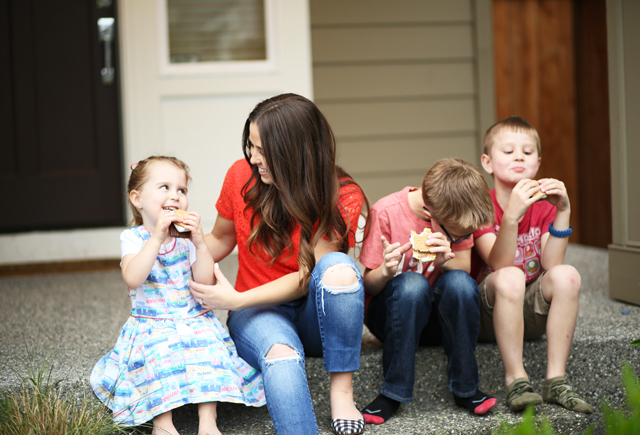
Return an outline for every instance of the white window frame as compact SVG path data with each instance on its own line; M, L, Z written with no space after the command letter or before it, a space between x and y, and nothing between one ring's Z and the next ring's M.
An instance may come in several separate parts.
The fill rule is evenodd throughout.
M167 0L156 0L157 5L158 53L160 75L164 77L189 76L198 76L228 74L259 73L274 71L278 70L279 56L276 47L281 46L278 18L279 14L279 0L264 0L266 52L266 60L252 61L222 61L200 62L170 63L169 50L169 32L168 23Z

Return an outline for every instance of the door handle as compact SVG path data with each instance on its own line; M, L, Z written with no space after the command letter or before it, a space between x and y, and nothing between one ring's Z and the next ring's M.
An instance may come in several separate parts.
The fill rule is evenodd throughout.
M106 85L112 84L114 80L114 69L112 65L112 42L114 34L114 18L110 17L106 17L98 19L99 41L104 43L104 54L105 58L104 63L104 68L101 69L102 83Z

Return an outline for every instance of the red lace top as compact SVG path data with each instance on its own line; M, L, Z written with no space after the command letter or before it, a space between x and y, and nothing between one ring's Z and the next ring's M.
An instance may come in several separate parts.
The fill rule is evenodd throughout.
M260 256L253 255L247 247L247 240L250 233L250 221L252 210L245 210L246 203L241 193L242 188L251 175L250 165L243 159L235 162L227 172L220 195L216 204L217 211L222 217L234 221L237 240L239 268L235 286L236 290L242 292L270 282L285 275L299 270L298 262L300 235L301 231L300 226L296 223L291 239L294 249L290 256L288 251L284 252L271 267L268 263L267 252L260 254L258 247L254 247L254 252ZM355 243L355 234L364 198L361 190L354 185L348 185L341 188L340 201L343 207L342 214L349 227L349 246L353 247Z

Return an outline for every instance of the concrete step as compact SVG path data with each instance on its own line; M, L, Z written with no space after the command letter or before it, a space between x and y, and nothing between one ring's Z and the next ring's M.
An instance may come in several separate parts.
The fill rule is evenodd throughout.
M13 367L19 366L19 360L28 358L28 351L50 347L55 350L53 379L65 379L62 387L71 390L79 383L90 393L87 380L96 361L111 349L131 309L120 271L0 278L0 361ZM623 361L628 361L640 373L640 348L629 346L630 341L640 337L640 307L613 301L608 296L608 256L606 250L570 245L566 262L577 267L583 279L578 322L567 372L573 386L597 411L591 416L570 412L556 405L544 404L537 407L538 413L550 419L560 433L581 434L591 423L597 426L596 434L602 434L602 416L599 405L605 399L615 407L625 403L619 372ZM486 416L475 416L455 406L452 395L446 388L446 358L442 347L420 347L417 353L416 381L413 402L402 406L397 414L382 426L367 425L367 434L489 434L502 420L517 422L521 414L510 412L506 407L502 365L496 344L479 344L476 354L480 369L481 389L496 396L499 404ZM354 375L354 388L357 404L362 408L377 396L382 382L381 348L365 329L360 370ZM265 406L259 409L223 403L218 408L220 430L225 434L272 434L274 429ZM306 365L311 393L321 434L330 434L329 383L320 358L308 358ZM546 338L524 344L524 360L535 391L541 392L546 368ZM197 406L185 406L174 411L174 421L182 435L197 435ZM0 390L6 391L16 386L17 378L6 366L0 366ZM223 265L223 271L232 279L237 269L230 258Z

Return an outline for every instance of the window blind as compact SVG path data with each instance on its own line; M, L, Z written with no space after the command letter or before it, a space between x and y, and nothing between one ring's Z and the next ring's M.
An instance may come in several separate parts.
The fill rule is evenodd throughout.
M266 60L266 48L264 0L167 0L170 63L195 62L208 62Z

